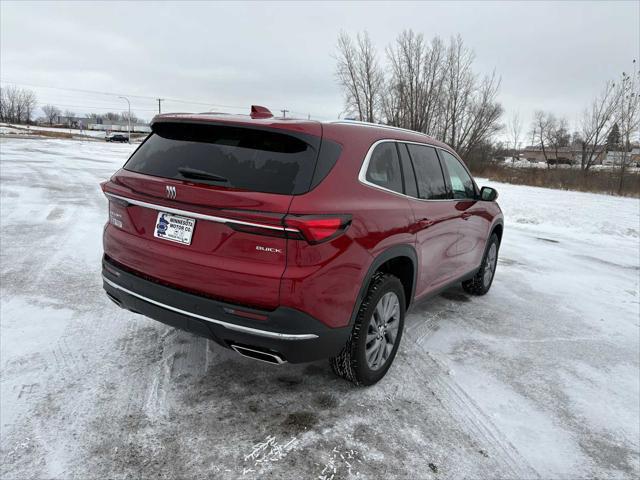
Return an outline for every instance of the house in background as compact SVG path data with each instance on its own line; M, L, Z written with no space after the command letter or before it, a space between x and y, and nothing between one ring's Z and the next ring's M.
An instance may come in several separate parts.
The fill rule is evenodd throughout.
M116 120L109 120L105 118L102 118L102 123L96 123L92 119L92 123L88 124L88 129L93 130L117 132L128 132L128 121ZM138 122L131 124L131 133L150 133L152 128L146 123Z
M57 115L54 122L56 125L63 126L69 128L81 129L82 128L87 128L91 120L90 118L86 117L69 116L61 115Z
M577 165L581 164L582 154L582 149L580 145L570 145L570 146L554 148L552 147L545 147L544 153L540 146L527 146L522 152L522 157L532 163L548 163L552 165ZM592 164L602 164L606 157L606 150L604 146L597 146L595 154L595 158Z
M608 165L617 166L621 165L623 161L630 166L640 166L640 147L633 147L631 152L614 151L607 152L606 158L605 158L602 165Z

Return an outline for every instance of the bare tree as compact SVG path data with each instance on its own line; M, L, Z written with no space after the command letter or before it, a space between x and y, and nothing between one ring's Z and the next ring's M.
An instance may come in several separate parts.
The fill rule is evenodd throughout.
M501 80L495 74L479 79L471 70L474 54L464 44L461 37L453 37L447 47L437 36L429 43L425 42L423 36L408 30L401 33L394 45L387 48L390 71L383 102L384 116L389 124L427 133L451 145L463 156L468 154L477 146L485 142L500 128L499 120L503 108L495 101Z
M61 110L57 107L53 105L49 104L42 106L42 108L43 112L47 121L52 126L57 117L61 114Z
M459 35L451 40L447 50L445 84L445 104L444 121L442 139L456 150L460 143L460 133L461 127L471 103L476 84L476 80L471 68L474 57L474 53L464 46L463 39Z
M598 154L604 150L604 145L612 127L615 122L615 117L622 91L619 87L617 89L614 81L607 82L601 94L594 99L589 107L584 111L582 121L582 139L581 170L588 171L598 158Z
M27 89L23 89L10 85L0 89L0 120L13 123L30 123L32 118L33 112L37 104L36 97L33 91Z
M355 44L346 32L341 32L338 39L337 69L336 75L345 92L345 104L347 112L357 114L359 120L370 122L376 122L381 103L381 96L384 80L373 45L367 32L358 35Z
M129 113L128 111L124 111L120 114L120 118L121 118L123 122L127 122L129 118ZM131 124L135 124L138 120L138 119L134 112L131 112Z
M75 116L76 115L75 112L69 110L65 110L64 115L66 118L67 126L70 127L72 126L73 119Z
M474 54L464 43L460 36L453 37L446 46L438 36L427 42L422 35L406 29L399 35L394 43L386 48L388 67L386 78L379 68L375 53L367 35L358 36L356 43L345 33L341 33L338 39L337 78L344 91L346 109L364 120L371 121L381 117L387 124L426 133L449 144L463 156L467 155L479 146L487 144L491 137L501 128L500 119L503 109L496 99L500 86L500 79L495 73L482 77L475 74L472 69Z
M513 147L512 156L512 162L518 154L522 129L522 123L520 117L519 112L514 112L509 119L508 124L507 131L509 139L512 143Z
M107 120L112 121L119 121L121 120L121 116L119 113L115 112L107 112L104 116Z
M410 30L402 32L396 40L395 45L387 47L387 55L390 65L390 77L388 84L387 96L391 97L391 101L387 103L385 112L388 122L401 127L419 131L426 131L425 111L422 107L429 96L426 90L426 63L428 56L428 48L424 41L423 35L417 34Z
M485 143L502 128L499 120L503 112L502 106L495 101L500 83L495 74L485 77L479 85L475 87L468 101L468 107L460 118L456 142L451 144L462 156L467 157L476 146Z
M618 193L623 191L625 173L630 162L631 140L631 135L637 135L640 127L640 73L637 68L636 64L636 60L633 60L633 71L630 75L624 72L618 84L618 105L616 110L614 126L618 126L620 142L622 145L621 152L619 152L620 160L620 169Z
M561 155L560 154L560 149L567 147L570 145L571 136L568 130L568 122L566 118L561 118L557 120L553 116L548 129L548 141L550 148L555 152L555 163L556 168L560 162ZM571 160L567 154L567 158L570 162Z
M35 109L37 105L37 101L35 93L32 90L22 89L20 101L22 107L21 120L23 123L30 124L32 121L32 116Z
M532 128L534 143L541 148L544 158L548 168L550 167L551 163L547 152L552 136L551 132L556 128L557 120L553 114L539 110L534 113L534 119L532 124Z

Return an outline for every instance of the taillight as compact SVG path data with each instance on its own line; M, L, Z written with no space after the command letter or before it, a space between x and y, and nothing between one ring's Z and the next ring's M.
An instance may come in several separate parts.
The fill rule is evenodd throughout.
M285 226L281 225L262 223L251 221L229 220L226 225L238 231L260 235L300 240L304 240L311 244L316 244L331 240L344 232L352 221L350 215L286 215L283 221Z
M348 215L328 216L306 215L287 215L284 220L287 231L288 238L299 238L301 237L311 244L315 244L331 240L344 232L348 227L352 218ZM294 232L294 228L299 234Z

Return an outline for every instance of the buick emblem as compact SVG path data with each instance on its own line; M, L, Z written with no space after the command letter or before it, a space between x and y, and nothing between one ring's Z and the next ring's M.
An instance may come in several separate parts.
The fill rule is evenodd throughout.
M166 192L166 197L170 199L175 199L176 197L176 187L174 186L167 186L169 185L165 186Z

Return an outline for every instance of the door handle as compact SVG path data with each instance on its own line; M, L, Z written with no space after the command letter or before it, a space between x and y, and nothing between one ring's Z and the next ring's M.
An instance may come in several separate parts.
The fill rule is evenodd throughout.
M472 214L468 212L463 212L461 215L462 219L467 220L470 216L471 218Z
M435 222L427 218L423 218L418 221L420 228L420 229L424 229L429 227L433 225Z

